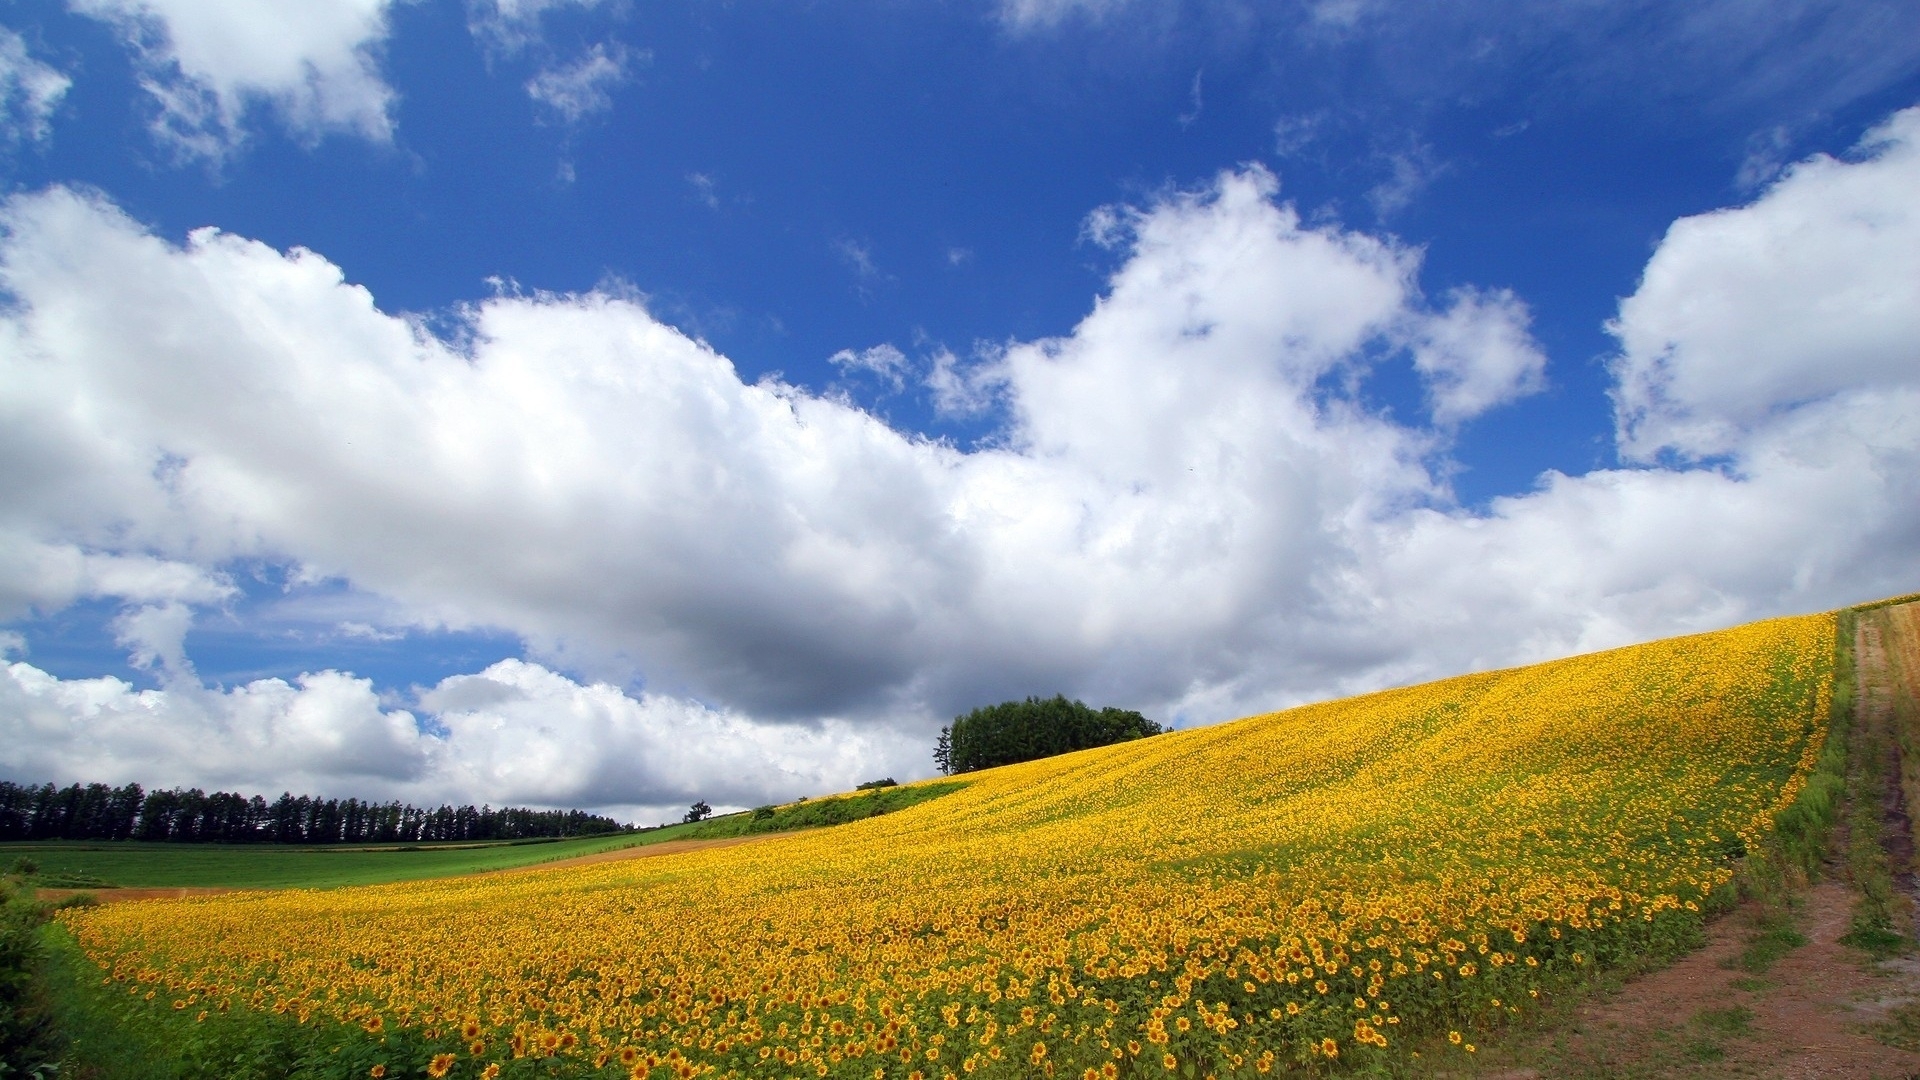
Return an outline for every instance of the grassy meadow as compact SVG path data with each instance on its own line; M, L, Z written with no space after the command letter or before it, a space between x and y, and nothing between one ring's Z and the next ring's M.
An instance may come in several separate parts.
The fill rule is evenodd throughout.
M1831 780L1817 774L1832 701L1837 618L1818 614L1410 687L971 774L938 799L756 844L529 873L65 910L54 928L78 1007L174 1052L179 1076L809 1078L1177 1078L1350 1073L1464 1062L1478 1039L1530 1016L1601 969L1680 951L1698 940L1707 910L1726 901L1737 866L1772 849L1776 821L1819 814Z
M268 844L240 845L87 841L33 841L0 844L0 869L24 857L40 865L33 882L50 888L194 888L217 887L241 889L332 888L474 874L577 857L673 838L666 829L648 832L563 840L397 845L284 846Z

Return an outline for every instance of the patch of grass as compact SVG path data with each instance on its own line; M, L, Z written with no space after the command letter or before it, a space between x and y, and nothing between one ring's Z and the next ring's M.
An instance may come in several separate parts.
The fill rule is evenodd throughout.
M1681 1051L1685 1060L1694 1063L1709 1063L1724 1060L1726 1054L1724 1044L1710 1037L1698 1037L1685 1044Z
M266 1011L235 1010L218 1014L218 1022L203 1022L198 1009L143 1008L141 1000L119 983L102 983L99 969L86 959L65 929L55 922L42 930L43 958L39 971L47 1006L60 1034L59 1079L92 1080L340 1080L371 1075L371 1066L393 1062L387 1075L417 1077L421 1073L396 1068L414 1033L404 1029L383 1040L365 1039L358 1030L318 1021L304 1025Z
M0 1077L49 1075L56 1061L53 1023L34 975L43 957L39 931L46 918L45 908L31 900L29 894L8 881L0 880Z
M48 1008L60 1034L60 1057L69 1075L84 1080L173 1080L180 1075L173 1056L110 1006L114 1003L98 985L98 969L82 957L63 928L53 925L43 931L45 946L38 974Z
M1840 940L1881 960L1908 951L1909 941L1895 930L1898 903L1886 841L1883 801L1896 778L1892 766L1896 752L1894 718L1885 710L1859 711L1854 726L1854 746L1847 775L1848 875L1861 894L1852 914L1849 932ZM1884 635L1889 631L1884 615L1869 615Z
M1876 1040L1885 1044L1908 1050L1920 1051L1920 1002L1909 1002L1891 1010L1886 1020L1868 1029Z
M91 874L77 873L41 873L28 876L24 883L35 888L80 889L97 889L117 887L115 883Z
M1761 925L1735 960L1734 966L1754 974L1764 973L1775 963L1793 950L1806 944L1808 940L1789 923L1776 916L1768 916L1762 920Z
M1728 1008L1703 1010L1694 1017L1693 1022L1699 1028L1722 1037L1740 1037L1750 1034L1754 1015L1751 1010L1743 1006L1733 1006Z
M1691 1025L1691 1036L1681 1048L1682 1057L1693 1063L1717 1062L1726 1059L1726 1040L1747 1036L1750 1032L1754 1014L1747 1008L1736 1006L1731 1008L1704 1010L1694 1016Z
M1767 980L1754 977L1743 976L1732 980L1729 985L1736 990L1751 993L1758 993L1770 988L1772 984Z
M451 876L524 866L667 839L667 829L570 840L527 843L419 845L408 851L394 847L195 844L127 841L37 841L0 844L0 865L29 855L40 867L30 880L35 887L100 889L115 886L128 887L329 888Z
M576 839L447 844L291 846L264 844L195 844L128 841L41 841L0 843L0 866L27 859L37 870L24 881L32 887L98 890L115 887L276 889L287 888L331 888L450 877L515 868L675 840L724 838L835 825L897 811L959 789L965 782L947 782L874 788L857 795L837 796L734 814L702 822Z
M1910 943L1907 938L1888 928L1872 925L1856 925L1838 940L1842 944L1866 952L1876 960L1883 960L1902 955L1909 951Z
M715 839L838 825L898 811L951 793L967 786L967 781L940 781L909 786L890 786L867 788L862 794L836 796L778 806L766 806L685 826L677 839Z

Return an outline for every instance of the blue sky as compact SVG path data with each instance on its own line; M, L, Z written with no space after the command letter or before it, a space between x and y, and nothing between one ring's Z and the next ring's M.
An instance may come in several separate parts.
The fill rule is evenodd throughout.
M736 805L929 766L923 744L944 716L1004 696L1062 691L1191 724L1321 696L1861 599L1914 586L1913 453L1902 421L1916 378L1904 112L1920 100L1920 14L1904 3L1180 3L1166 0L644 5L612 0L337 0L295 18L256 0L16 0L0 5L8 388L0 386L17 461L2 600L17 686L0 696L7 775L285 786L658 809L701 796ZM1868 440L1823 480L1778 472L1815 419ZM1778 503L1807 490L1830 492L1873 543ZM149 731L115 735L142 699Z

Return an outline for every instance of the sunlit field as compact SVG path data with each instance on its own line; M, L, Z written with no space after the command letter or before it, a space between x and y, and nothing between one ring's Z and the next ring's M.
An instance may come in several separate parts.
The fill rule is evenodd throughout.
M67 911L62 918L117 999L182 1026L301 1024L329 1032L324 1066L342 1076L673 1076L897 1078L1191 1076L1342 1070L1374 1060L1470 1054L1480 1034L1510 1022L1592 967L1697 935L1703 907L1803 785L1827 725L1836 620L1821 614L1327 703L971 775L964 790L879 818L727 848L562 870L329 891L264 893Z

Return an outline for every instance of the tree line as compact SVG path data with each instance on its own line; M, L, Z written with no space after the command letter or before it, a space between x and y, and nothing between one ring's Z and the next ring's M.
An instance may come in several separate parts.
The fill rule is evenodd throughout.
M0 840L135 840L185 842L318 844L499 840L565 837L622 830L625 826L611 818L578 810L546 810L443 805L429 809L401 803L330 799L284 793L271 804L259 795L192 789L144 790L138 783L115 787L104 784L26 785L0 780Z
M1057 695L1049 700L1035 697L978 708L942 728L933 757L941 772L949 775L1020 762L1160 734L1167 729L1134 711L1108 707L1096 710L1079 701Z

